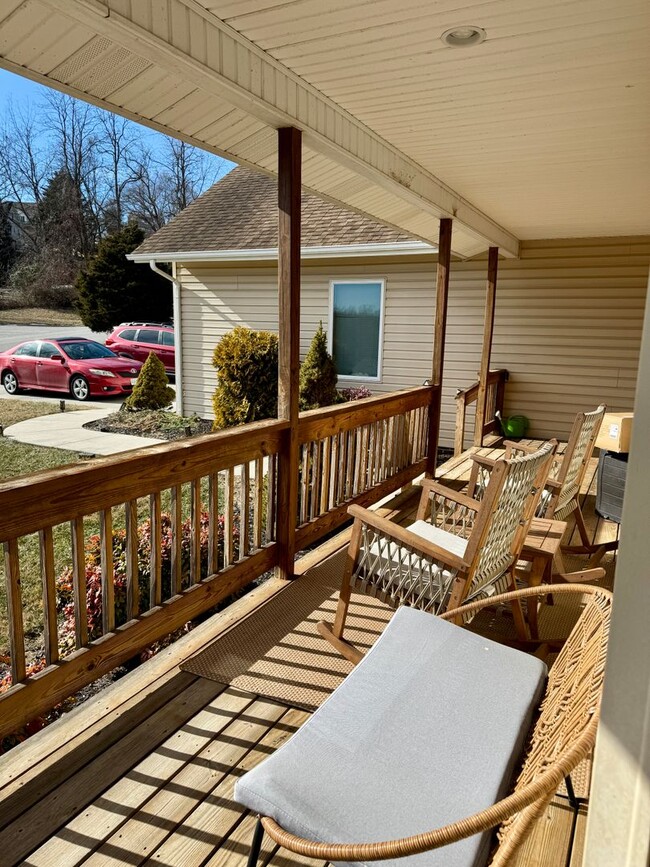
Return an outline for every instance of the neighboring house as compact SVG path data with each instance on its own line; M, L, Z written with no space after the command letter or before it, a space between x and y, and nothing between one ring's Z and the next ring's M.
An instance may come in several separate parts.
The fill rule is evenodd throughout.
M522 240L520 258L500 260L492 360L492 367L510 370L505 411L523 413L531 419L531 435L566 437L577 409L605 403L613 410L632 410L650 258L649 237ZM435 247L307 192L303 196L302 255L301 352L304 356L319 321L323 321L342 385L365 385L376 393L416 387L430 376L435 306ZM211 363L212 352L219 339L236 325L275 330L277 326L277 192L274 178L239 167L227 175L166 226L148 238L129 258L143 262L172 262L180 290L177 343L180 349L183 411L211 417L216 375ZM485 254L453 262L451 272L441 431L442 445L453 443L454 393L478 379L487 264Z
M17 249L21 250L30 244L30 238L26 231L30 224L34 218L37 208L36 203L28 202L13 202L9 201L4 203L9 221L10 225L11 237L15 244Z

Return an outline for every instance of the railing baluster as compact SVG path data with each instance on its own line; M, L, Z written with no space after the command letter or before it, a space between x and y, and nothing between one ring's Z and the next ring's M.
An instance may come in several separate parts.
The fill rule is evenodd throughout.
M218 473L212 473L209 477L208 507L209 521L208 554L208 574L213 575L217 573L219 566L218 559L219 537L219 477Z
M224 567L230 566L234 558L234 541L233 537L234 531L234 467L230 467L226 473L224 513Z
M139 612L139 581L138 556L137 500L129 500L125 505L126 554L127 613L127 620L137 617Z
M44 632L45 658L48 665L55 663L59 657L56 599L56 583L52 527L48 527L39 532L39 537L41 572L44 604Z
M245 557L250 553L250 544L249 540L250 532L250 465L246 462L241 469L241 502L240 525L239 558L240 560Z
M310 455L309 457L310 448L310 444L306 444L300 447L299 452L301 456L301 478L299 500L299 523L302 524L306 522L308 517L309 483Z
M22 611L22 599L20 573L18 539L12 539L4 543L4 556L10 645L12 682L14 685L24 680L26 676L26 669L24 631Z
M327 436L322 442L323 454L322 478L320 502L320 515L328 512L331 487L331 478L332 438Z
M171 489L171 531L172 538L171 551L171 558L172 594L176 595L180 593L182 589L182 491L181 485L175 486Z
M253 538L253 544L255 549L260 549L262 545L263 517L263 496L264 474L264 463L262 457L255 460L255 490L254 513Z
M313 458L312 463L312 479L310 503L309 516L310 520L314 520L317 516L320 502L322 479L321 481L321 444L320 440L315 440L312 445Z
M104 636L115 629L114 580L112 511L110 508L100 512L100 556L102 591L102 629Z
M266 530L267 542L274 540L276 535L275 531L277 498L277 470L276 455L271 455L268 459L267 490L267 509Z
M201 530L201 514L202 510L201 489L201 479L194 479L191 483L191 508L190 530L191 534L190 543L190 584L198 584L201 579L201 542L200 538Z
M75 624L75 642L77 649L88 645L87 591L85 569L85 542L83 517L78 517L71 522L72 548L73 592Z
M161 496L160 491L150 495L150 524L151 546L150 577L150 607L161 605L162 601L162 531L161 508Z

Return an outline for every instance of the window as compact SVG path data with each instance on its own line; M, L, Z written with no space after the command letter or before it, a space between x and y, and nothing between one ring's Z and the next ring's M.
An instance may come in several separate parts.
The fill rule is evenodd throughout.
M144 329L140 329L138 336L138 342L148 343L153 344L159 344L159 330Z
M162 341L163 345L170 346L174 346L174 332L162 332Z
M335 281L331 282L330 303L330 324L329 335L330 349L340 378L379 380L381 376L381 350L383 323L384 291L384 280L360 280L358 281Z
M39 356L43 358L50 358L56 354L61 355L61 350L53 344L44 342L40 345Z
M136 329L126 329L118 333L119 337L124 340L133 341L135 340L136 333Z
M38 342L30 342L26 343L17 349L15 354L18 356L37 356Z
M82 360L102 358L113 358L118 356L107 347L94 341L88 340L80 340L78 341L61 341L60 345L65 355L74 360Z

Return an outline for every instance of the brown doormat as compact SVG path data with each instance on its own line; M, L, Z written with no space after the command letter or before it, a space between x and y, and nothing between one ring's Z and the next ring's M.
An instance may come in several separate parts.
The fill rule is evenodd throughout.
M335 554L302 576L211 645L181 665L183 670L297 707L312 710L316 709L342 681L352 669L352 664L342 658L317 631L316 624L321 620L333 622L346 555L345 550ZM363 594L353 594L346 623L345 638L365 652L380 635L393 613L391 607Z

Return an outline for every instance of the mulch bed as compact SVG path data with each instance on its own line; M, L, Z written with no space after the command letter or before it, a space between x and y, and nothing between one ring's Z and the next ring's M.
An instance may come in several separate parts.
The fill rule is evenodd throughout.
M212 429L212 422L195 416L189 417L180 417L171 412L163 411L128 411L124 410L85 424L84 428L98 431L162 439L172 441L209 433Z

